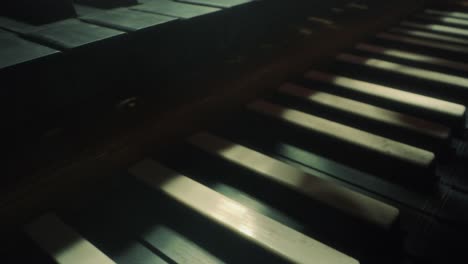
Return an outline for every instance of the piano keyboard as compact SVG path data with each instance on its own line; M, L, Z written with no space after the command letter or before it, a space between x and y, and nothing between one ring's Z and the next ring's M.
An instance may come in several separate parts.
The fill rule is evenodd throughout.
M466 161L466 122L468 53L468 11L426 9L387 31L379 33L337 56L330 66L312 68L299 79L291 80L274 89L272 93L247 104L242 110L219 124L194 134L164 153L157 153L135 164L109 182L107 190L93 196L94 203L84 208L65 210L41 216L24 227L24 233L46 254L36 260L41 263L301 263L328 264L377 263L441 263L465 256L466 239L455 227L466 228L467 214L462 203L468 201L468 188L463 183ZM153 25L205 15L249 1L183 0L148 0L139 6L86 15L69 23L89 27L103 26L106 37L143 29L143 24L128 22L136 17L133 12L142 12L141 19ZM17 32L67 49L84 44L85 40L62 41L54 37L57 32L49 28L42 31Z

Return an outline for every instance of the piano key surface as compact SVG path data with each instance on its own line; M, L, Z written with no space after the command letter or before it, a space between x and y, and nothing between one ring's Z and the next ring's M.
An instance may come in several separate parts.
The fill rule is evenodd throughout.
M328 154L346 151L341 145L334 145L325 140L314 147L313 143L324 139L304 131L297 137L299 130L261 116L250 117L243 111L233 119L225 120L215 131L216 137L209 134L196 134L186 140L193 145L171 150L171 155L162 155L163 164L169 163L174 172L146 160L130 169L131 174L144 174L145 181L153 185L156 191L134 182L129 175L125 175L123 187L105 194L90 205L91 211L84 217L85 208L59 218L68 224L96 249L115 263L257 263L264 261L271 263L295 262L318 263L316 252L322 252L326 263L391 263L418 263L419 259L438 259L450 258L439 252L451 252L453 257L460 253L453 241L463 241L448 228L431 217L461 224L457 218L464 208L462 201L466 196L454 187L452 180L442 175L436 189L426 189L426 183L433 180L423 178L415 184L424 185L424 191L412 189L384 178L376 171L369 173L366 168L373 165L368 159L352 164ZM376 120L399 126L398 118L385 119L396 114L415 125L423 118L427 118L430 130L416 129L422 134L437 138L445 138L457 147L457 155L463 152L463 143L459 144L460 134L456 134L454 139L446 137L451 129L460 130L460 124L466 122L466 109L461 101L442 100L416 90L409 92L397 85L384 86L375 79L358 78L343 67L342 71L309 71L305 79L335 87L331 89L304 85L301 89L311 88L321 93L314 103L321 104L332 101L335 109L367 117L359 123L365 127ZM450 36L446 35L414 35L409 38L401 34L391 40L398 42L404 40L410 43L450 51L453 56L444 56L444 52L434 54L416 49L403 49L398 46L379 46L369 41L350 52L350 56L359 56L362 52L379 54L383 47L388 53L386 59L420 61L422 66L409 64L417 72L437 72L425 64L441 64L463 71L464 60L454 61L454 54L463 53L461 40L457 46L436 40L427 41L423 36ZM431 167L440 154L422 150L415 143L399 141L399 134L383 145L372 139L382 138L384 128L379 127L367 133L360 145L370 149L385 149L400 145L404 151L390 153L391 158L387 165L392 169L401 160L420 167ZM360 142L351 125L329 129L331 124L339 124L339 117L318 112L309 128L326 134L332 132L344 142ZM367 234L356 235L362 230L360 225L352 221L352 217L364 220L364 226L382 226L399 239L389 240L379 233L375 242L388 250L383 254L364 241ZM116 17L90 12L86 14L105 17L89 23L128 32L137 31L153 24L146 22L134 27L120 27L134 10L120 9L116 25L104 25ZM273 88L280 90L279 96L289 95L305 97L305 90L287 89L291 84ZM297 197L267 182L268 177L306 195ZM335 219L323 209L329 207L348 212ZM187 1L178 2L203 2L202 6L225 8L216 1ZM288 101L288 107L279 105L283 113L290 113L296 101ZM255 101L246 107L265 111L265 105ZM401 177L412 177L413 173L400 167ZM174 179L166 184L158 179L161 174ZM309 202L305 196L322 201L322 207ZM435 174L440 176L440 169L447 164L440 160ZM215 210L217 201L226 205L223 210ZM329 153L322 153L318 146L326 146ZM285 233L269 232L271 226ZM400 232L410 232L409 237L400 237ZM311 188L310 181L322 188ZM244 219L251 219L253 223L243 224ZM398 255L396 260L385 254ZM201 149L212 154L201 155ZM313 116L315 110L303 114ZM397 249L401 244L405 240L403 249ZM419 232L420 236L414 235L414 230ZM214 178L218 174L227 176ZM353 242L356 249L350 249ZM246 214L236 214L240 210Z
M457 71L464 72L468 72L468 64L461 62L446 59L442 58L409 52L402 50L398 50L384 47L380 46L371 45L363 43L364 44L358 44L356 47L357 50L396 58L419 62L426 64L430 64L435 66L439 66L442 68L446 68Z
M236 233L263 248L271 251L275 254L289 262L296 263L359 263L359 262L317 241L289 228L282 225L219 194L188 178L166 168L150 160L145 160L130 169L130 173L152 187L161 190L172 198L196 211L204 216Z
M27 233L37 244L52 256L57 263L91 263L89 264L96 263L110 264L115 263L90 243L90 242L83 238L70 227L65 224L56 216L52 214L48 214L41 217L35 221L29 224L25 228Z
M419 108L423 111L431 112L432 116L437 115L441 115L452 121L459 120L454 123L462 122L466 113L466 107L462 105L414 93L407 92L398 88L388 87L372 83L350 78L340 75L316 71L313 70L306 73L305 77L312 80L337 86L341 89L345 89L349 91L362 94L369 97L375 97L381 100L391 101L395 105L392 109L401 109L405 107L411 107L411 113L417 112ZM391 107L388 103L387 105Z
M278 102L297 107L306 112L311 113L317 113L323 116L332 118L334 117L343 122L350 125L361 128L367 131L379 131L386 130L389 132L382 135L427 149L430 149L436 152L448 145L451 134L451 130L447 127L408 115L369 104L323 92L306 88L293 84L284 84L279 89L279 94L273 99ZM351 118L353 122L348 122L346 118ZM322 115L321 110L326 113Z
M293 167L242 146L230 142L218 137L208 134L199 134L190 138L189 141L198 147L241 166L248 168L277 182L328 205L347 212L370 223L375 224L385 229L390 229L398 218L398 209L377 201L337 186L331 185L324 181L313 175L307 175ZM337 200L347 200L354 204L358 209L351 207L343 207Z

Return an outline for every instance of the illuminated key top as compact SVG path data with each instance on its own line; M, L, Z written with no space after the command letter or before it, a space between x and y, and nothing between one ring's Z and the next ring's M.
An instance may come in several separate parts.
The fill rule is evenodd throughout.
M384 229L390 229L398 218L400 211L396 208L384 203L341 186L335 183L324 180L314 175L308 174L292 166L251 149L241 145L233 143L219 137L206 133L201 133L187 139L190 143L206 151L244 168L248 169L269 180L277 183L305 195L314 200L353 216Z
M413 22L405 21L400 24L403 26L410 27L425 30L432 31L440 33L446 33L453 34L466 37L468 36L468 30L452 27L436 24L422 24Z
M424 13L432 15L443 16L450 17L454 17L462 19L468 19L468 13L458 12L443 11L430 9L426 9L424 12Z
M466 94L468 91L468 79L461 77L438 72L418 68L396 63L390 62L383 60L371 58L362 57L349 54L341 54L336 57L340 61L363 66L370 68L403 75L425 80L441 84L446 84L462 88L463 94ZM447 87L441 86L441 92L447 89Z
M414 37L418 37L415 39L420 41L416 43L420 43L427 46L432 47L441 48L437 46L437 44L442 45L443 43L426 40L429 39L439 41L455 43L455 44L468 45L468 39L439 34L422 31L418 30L413 30L396 27L390 29L389 32L407 35ZM388 36L388 34L383 33L377 35L377 37L384 36ZM463 50L463 49L458 46L454 46L459 50ZM422 40L418 38L427 38ZM460 51L458 52L464 52ZM453 50L456 51L458 50Z
M25 226L25 230L30 237L59 264L80 264L84 263L91 264L108 264L115 263L87 240L79 235L75 230L65 224L56 216L52 214L48 214L41 217L35 221Z
M468 64L451 60L448 60L443 58L430 56L406 51L379 46L361 43L361 44L356 45L356 49L362 51L379 54L401 59L433 65L437 66L441 66L447 68L455 70L468 72Z
M342 253L298 232L248 208L183 175L162 166L151 160L144 160L137 164L129 170L131 174L151 187L158 190L201 215L262 248L292 263L303 263L326 264L330 263L343 264L356 264L358 261Z
M299 86L291 84L285 84L278 89L282 93L299 98L307 102L323 106L374 122L385 124L389 126L414 132L418 134L427 136L433 139L432 143L437 145L446 140L450 137L450 129L435 123L430 122L404 114L368 104L353 100L323 92L309 89Z
M459 53L462 55L468 54L468 49L461 45L448 44L440 42L432 41L424 39L409 37L399 35L384 33L380 33L375 37L386 40L399 42L401 43L419 46L433 48L451 52Z
M248 109L258 112L287 123L343 143L351 145L359 149L389 158L400 161L404 163L415 167L427 173L427 170L432 168L436 156L431 152L376 135L351 127L319 117L301 112L293 109L273 104L262 100L258 100L248 105Z
M306 78L313 80L331 84L345 90L371 97L376 98L415 109L421 109L425 111L444 116L449 119L459 121L463 120L466 112L466 107L462 105L434 98L389 87L350 78L340 75L329 74L317 71L308 71L305 75Z
M467 27L468 25L468 20L461 19L450 17L439 17L427 15L415 15L416 18L419 18L427 20L434 21L439 23L443 23L450 24L458 26Z

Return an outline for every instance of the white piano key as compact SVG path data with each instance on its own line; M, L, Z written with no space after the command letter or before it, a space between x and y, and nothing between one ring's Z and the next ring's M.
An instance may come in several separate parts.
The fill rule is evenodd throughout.
M406 29L398 27L393 28L389 29L389 32L407 35L413 37L418 37L416 38L405 38L404 36L382 33L377 35L377 37L381 38L385 37L389 38L390 36L394 38L391 40L396 40L400 39L401 42L407 42L407 43L441 49L446 49L452 51L463 53L467 51L463 46L468 45L468 39L445 35L427 32L418 30ZM445 44L438 41L447 42L464 45L462 46L454 45ZM435 39L437 41L431 41ZM419 39L424 38L426 39Z
M437 83L451 85L460 87L464 89L464 93L468 92L468 79L461 77L453 75L427 70L422 69L401 64L389 62L384 60L377 59L358 56L350 54L341 54L336 57L340 61L359 65L364 66L371 68L394 73L417 78ZM441 86L441 90L446 90L446 87Z
M468 19L468 13L458 12L444 11L431 9L428 9L424 10L424 13L432 15L448 17L453 17L461 19Z
M450 17L441 17L426 15L418 14L420 15L415 15L416 18L419 18L427 20L434 21L438 23L443 23L455 25L463 27L467 27L468 25L468 20L461 19Z
M468 72L468 64L466 63L450 60L438 57L430 56L411 52L379 46L362 43L355 46L357 50L384 55L396 58L412 61L419 62L432 65L444 67L450 69L461 71Z
M399 24L406 27L408 27L431 31L440 33L444 33L453 34L465 37L468 37L468 30L462 29L455 27L446 26L438 24L424 24L413 22L408 21L404 21Z
M273 104L262 100L258 100L248 105L248 108L252 110L280 120L282 121L325 136L350 144L358 148L364 149L386 157L392 158L414 166L425 171L433 166L435 155L431 152L376 135L351 127L319 117L301 112L293 109Z
M385 33L381 33L376 35L376 37L385 40L394 41L406 44L414 45L424 47L432 48L451 52L458 53L463 56L468 55L468 50L464 46L444 43L436 41L433 41L399 35Z
M189 138L188 141L199 148L244 168L248 169L271 181L275 182L301 194L305 195L314 200L360 219L371 224L387 230L389 230L398 218L399 214L399 210L394 207L331 182L321 179L317 176L305 173L298 169L292 166L251 149L207 133L201 133Z
M54 214L46 214L35 221L25 226L26 233L45 251L59 264L109 264L115 263L87 240L79 235L76 231L64 223Z
M161 191L170 197L201 215L274 254L292 263L303 263L326 264L330 263L343 264L356 264L358 261L340 252L298 232L248 208L194 181L151 160L144 160L132 167L129 171L135 177L153 188Z
M342 89L391 102L398 105L401 105L415 109L421 109L426 112L432 113L443 116L451 121L456 120L461 123L463 121L466 111L466 107L462 105L434 98L389 87L358 80L339 75L335 75L317 71L310 71L305 74L306 78L317 81L328 83L337 86Z
M440 144L440 141L446 141L450 136L450 129L444 126L404 114L368 104L327 93L310 89L292 84L285 84L278 89L282 93L299 98L305 101L317 104L348 113L348 114L356 116L402 129L407 130L430 137L434 140L433 143Z

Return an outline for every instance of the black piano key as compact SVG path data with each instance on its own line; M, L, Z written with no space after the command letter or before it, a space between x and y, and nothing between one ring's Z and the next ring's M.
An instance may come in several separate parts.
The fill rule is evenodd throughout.
M132 9L163 15L186 19L200 16L205 15L219 11L221 9L218 8L203 6L181 3L169 0L154 0L132 7Z
M157 225L146 231L142 238L150 247L154 247L154 249L161 252L171 260L176 263L192 263L196 264L215 263L225 263L185 237L173 230L165 226Z
M130 31L145 30L151 28L176 20L176 18L167 16L160 15L141 12L135 11L128 9L124 8L120 8L107 11L98 12L80 17L80 20L99 25L123 31L132 32Z
M452 225L457 226L464 229L468 229L468 194L458 190L452 189L447 194L443 205L437 213L437 217L443 221L451 224Z
M443 57L437 57L428 55L428 53L420 52L416 52L404 49L393 49L384 45L375 45L364 43L360 43L355 46L355 50L360 54L363 54L367 56L371 56L397 63L401 62L406 64L412 66L454 75L463 76L468 72L468 63L447 59Z
M2 8L0 10L0 14L18 20L33 24L45 24L77 16L73 4L73 0L44 0L40 1L28 0L17 0L15 1L6 1L2 4Z

